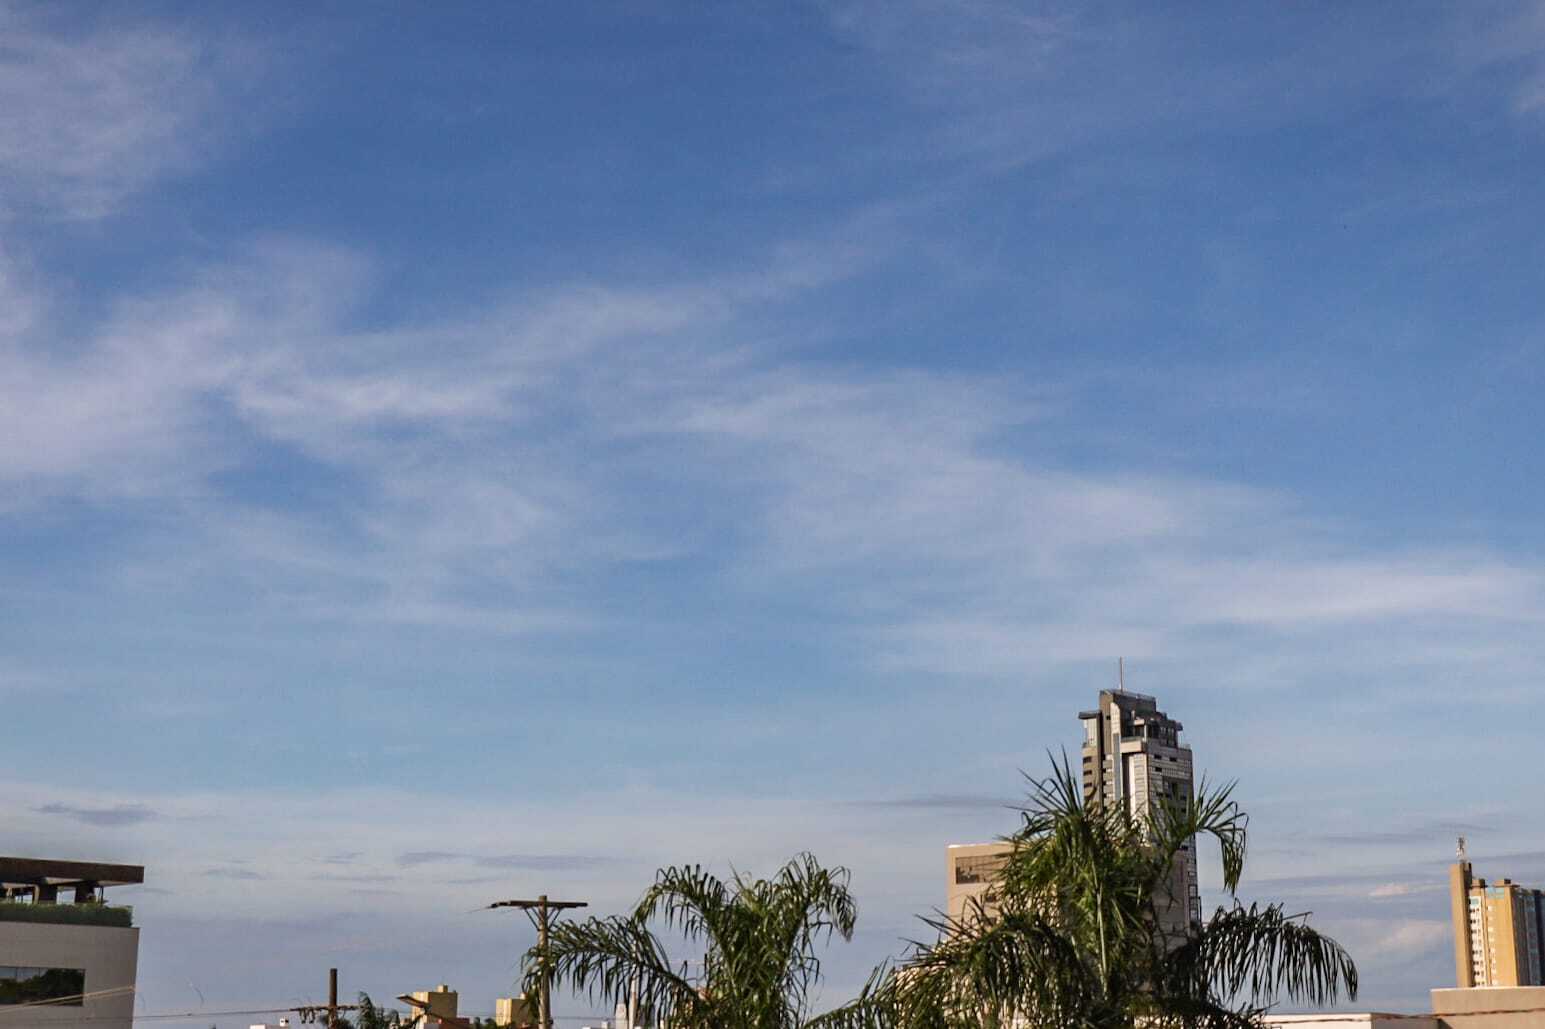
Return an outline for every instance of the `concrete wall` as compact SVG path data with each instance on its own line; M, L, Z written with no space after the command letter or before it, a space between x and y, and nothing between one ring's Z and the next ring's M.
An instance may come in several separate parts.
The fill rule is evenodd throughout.
M139 929L38 923L0 922L0 966L84 968L86 993L136 985ZM59 1007L47 1006L28 1008L24 1019L14 1007L0 1007L0 1024L53 1029L60 1026L80 1025L98 1029L131 1029L135 994L130 990L108 998L86 1001L81 1007Z
M1446 1029L1545 1029L1545 987L1478 987L1467 989L1436 989L1431 991L1432 1009ZM1481 1014L1481 1012L1499 1012L1494 1014Z

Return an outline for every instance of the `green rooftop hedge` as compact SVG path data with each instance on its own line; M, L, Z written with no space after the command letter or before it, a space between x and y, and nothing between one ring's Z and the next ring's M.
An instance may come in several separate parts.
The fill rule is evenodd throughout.
M132 927L133 908L129 906L110 906L96 903L84 904L66 903L46 904L11 902L0 902L0 922L22 922L119 927Z

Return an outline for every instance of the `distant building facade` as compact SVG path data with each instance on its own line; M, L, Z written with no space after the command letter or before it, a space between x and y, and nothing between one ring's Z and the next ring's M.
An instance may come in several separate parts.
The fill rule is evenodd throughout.
M459 994L447 984L441 983L434 990L414 991L398 998L409 1004L421 1024L431 1029L436 1029L447 1024L456 1025L461 1023L458 1013Z
M28 858L0 857L0 1024L42 1029L77 1026L99 1029L131 1029L137 976L138 929L132 926L132 909L107 905L102 894L106 887L143 883L143 867ZM73 902L60 903L60 890L73 894Z
M494 1023L499 1027L535 1026L537 1018L533 1004L524 993L516 997L498 997L495 1002Z
M1474 876L1470 862L1462 856L1450 869L1451 910L1454 932L1456 979L1458 988L1545 986L1545 974L1541 961L1541 942L1545 935L1545 892L1520 886L1505 877L1493 884Z
M1098 708L1078 714L1086 732L1082 750L1082 780L1085 804L1125 808L1134 819L1142 820L1160 803L1188 804L1194 796L1193 758L1190 747L1180 742L1181 724L1160 711L1155 697L1119 689L1100 691ZM1174 865L1166 896L1156 899L1162 929L1179 934L1201 920L1195 837L1191 838Z
M1179 741L1183 726L1158 709L1156 698L1120 689L1100 691L1098 708L1078 714L1086 732L1082 748L1082 785L1086 805L1124 807L1135 820L1145 818L1156 803L1190 803L1195 791L1191 748ZM950 845L947 849L946 886L946 913L957 922L977 898L988 913L995 912L995 882L1013 849L1009 841ZM1189 840L1176 863L1165 896L1156 899L1162 929L1179 936L1201 919L1195 837Z
M997 879L1012 851L1012 844L1006 841L989 843L950 845L947 849L946 892L946 912L953 921L960 922L975 899L980 899L987 914L995 914L997 909L995 887Z

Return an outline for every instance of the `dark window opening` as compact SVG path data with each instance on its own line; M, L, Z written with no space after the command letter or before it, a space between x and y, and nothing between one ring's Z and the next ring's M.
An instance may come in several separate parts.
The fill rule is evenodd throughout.
M0 966L0 1005L15 1005L48 1003L60 1006L82 1006L84 989L84 969Z
M997 877L1006 863L1006 857L1002 855L966 856L957 860L955 868L955 880L957 884L967 884L988 882Z

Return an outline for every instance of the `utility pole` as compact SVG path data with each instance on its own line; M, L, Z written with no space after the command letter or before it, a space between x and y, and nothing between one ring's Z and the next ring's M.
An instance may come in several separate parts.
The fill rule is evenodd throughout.
M338 1003L338 970L330 967L328 975L328 1002L324 1005L305 1005L287 1010L296 1014L301 1024L321 1024L327 1029L339 1029L339 1013L358 1010L358 1005Z
M512 907L522 909L539 932L537 948L541 971L541 991L539 1001L538 1029L552 1029L550 996L551 992L551 969L549 949L549 930L556 916L563 910L587 907L587 902L550 900L544 893L535 900L505 900L488 905L489 909Z

